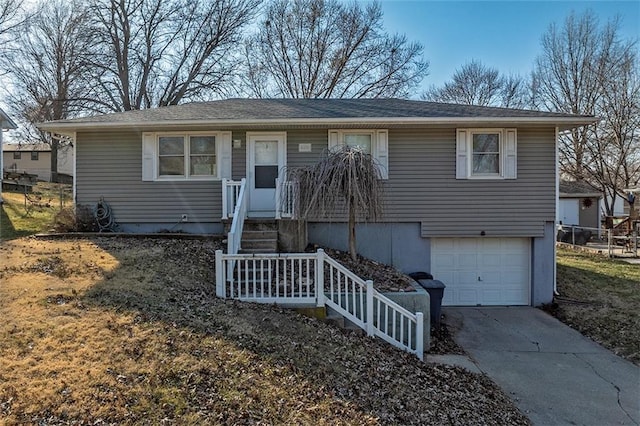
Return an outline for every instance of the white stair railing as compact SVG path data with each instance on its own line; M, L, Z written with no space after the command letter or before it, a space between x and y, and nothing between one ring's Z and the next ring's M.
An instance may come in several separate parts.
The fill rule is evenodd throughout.
M227 179L222 179L222 219L231 219L234 215L235 210L240 196L240 190L245 180L244 178L240 181L235 181Z
M318 255L324 262L325 304L342 315L347 319L367 332L368 336L377 336L395 346L415 354L422 360L424 348L424 330L423 315L420 311L414 314L374 289L372 280L363 280L334 259L326 255L323 250L319 250Z
M296 306L313 304L317 306L326 306L337 312L351 322L366 331L369 336L376 336L395 346L412 353L422 360L424 348L424 334L423 314L419 312L414 314L375 290L372 281L365 281L320 250L315 253L283 254L225 254L220 250L216 251L216 293L218 297L263 303Z
M240 183L239 190L236 197L234 194L235 207L231 227L227 235L227 253L230 255L234 255L238 253L241 247L241 242L244 224L244 222L247 216L247 201L246 180L242 179ZM235 262L233 261L228 263L229 275L231 275L235 267Z

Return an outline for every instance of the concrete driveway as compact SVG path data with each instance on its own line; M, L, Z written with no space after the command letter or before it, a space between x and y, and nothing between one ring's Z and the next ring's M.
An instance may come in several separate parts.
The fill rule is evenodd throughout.
M447 307L442 309L448 325L455 329L455 340L469 355L478 368L498 384L513 400L523 413L529 417L534 425L640 425L640 368L617 356L540 310L531 307L467 308L455 308Z

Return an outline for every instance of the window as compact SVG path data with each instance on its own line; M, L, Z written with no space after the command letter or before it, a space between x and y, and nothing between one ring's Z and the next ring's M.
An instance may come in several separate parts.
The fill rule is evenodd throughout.
M14 160L18 160L21 159L21 152L18 152L14 151L13 154L13 158Z
M491 175L495 176L500 174L500 133L487 133L471 132L472 142L472 175L490 176Z
M39 152L35 151L32 151L31 154L31 160L34 161L38 161L39 157Z
M198 180L217 179L223 177L231 177L231 132L195 132L191 133L143 133L143 162L142 166L143 180L147 181L158 180L178 180L191 179Z
M456 179L515 179L517 170L516 129L457 129L456 156Z
M191 176L217 176L216 152L215 147L215 136L191 136L189 139L190 148L189 165L189 172Z
M343 139L344 145L352 147L356 147L360 149L367 154L372 154L371 149L373 134L369 133L368 134L358 133L345 133Z
M388 130L329 130L329 149L342 145L357 147L361 149L366 153L371 154L377 162L380 167L380 174L383 179L388 179Z

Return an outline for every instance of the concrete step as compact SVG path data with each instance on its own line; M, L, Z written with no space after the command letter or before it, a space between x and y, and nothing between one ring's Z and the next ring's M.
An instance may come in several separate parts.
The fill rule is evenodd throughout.
M247 240L243 239L241 245L242 250L247 250L251 249L260 250L272 250L268 253L273 253L277 251L277 239L251 239Z
M277 232L278 227L276 220L264 220L252 219L248 219L244 221L243 231L273 231Z
M276 253L277 251L277 247L261 248L254 248L248 247L248 248L243 246L239 251L240 254L259 254L272 253Z
M249 230L244 230L242 236L242 241L255 240L277 240L278 235L277 231L273 230L261 230L257 231Z

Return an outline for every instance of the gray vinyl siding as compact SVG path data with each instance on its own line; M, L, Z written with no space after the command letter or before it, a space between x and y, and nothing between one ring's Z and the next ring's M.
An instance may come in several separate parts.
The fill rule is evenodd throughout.
M232 133L232 146L234 141L240 140L241 145L240 148L232 148L232 176L233 180L240 180L246 177L246 152L247 146L246 133L245 131L233 130Z
M451 236L480 236L483 231L489 237L513 236L536 237L544 235L544 223L555 219L555 129L537 130L518 130L517 180L455 179L455 129L442 129L419 133L401 130L391 130L389 137L389 179L386 191L385 217L392 221L406 221L417 219L422 223L421 232L424 237Z
M164 181L142 182L142 134L139 132L77 133L76 197L79 204L94 206L102 196L111 206L116 221L120 223L170 223L179 222L182 214L187 214L190 222L220 222L221 212L221 180L209 181Z
M421 236L426 237L480 236L482 232L489 237L543 237L545 222L555 220L555 129L518 129L518 175L516 180L460 180L455 178L455 128L442 128L438 129L389 129L389 177L385 186L385 205L383 222L421 222ZM311 163L317 160L327 145L327 130L296 131L287 132L288 154L288 164L293 167ZM298 153L298 143L312 143L312 153Z
M431 128L427 129L389 129L389 179L385 181L385 205L383 221L395 223L420 223L422 237L480 236L482 231L489 237L540 237L544 235L544 223L555 220L555 130L551 128L518 129L518 175L516 180L459 180L455 178L455 128ZM102 195L112 207L117 220L122 223L170 223L178 221L182 214L189 214L189 222L220 223L221 209L221 181L201 181L143 182L141 178L141 132L94 132L77 134L77 200L79 204L95 205ZM296 129L287 131L287 164L292 167L316 163L327 147L327 129ZM246 176L246 130L232 129L232 140L241 140L241 147L232 149L232 177L238 180ZM299 152L299 143L312 143L311 153Z

